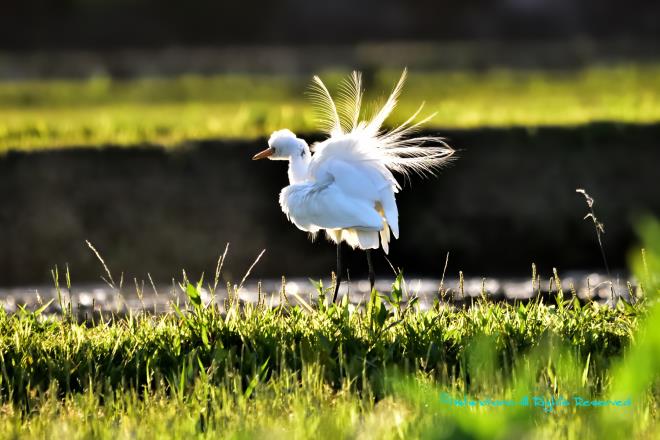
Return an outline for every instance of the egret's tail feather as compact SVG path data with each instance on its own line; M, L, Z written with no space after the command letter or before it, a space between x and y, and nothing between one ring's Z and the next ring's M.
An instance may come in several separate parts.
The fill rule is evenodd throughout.
M451 160L454 150L440 137L424 135L414 136L420 127L434 117L435 113L414 122L424 107L424 102L405 122L390 130L382 131L382 125L395 108L407 75L405 68L400 78L387 100L370 121L360 121L361 106L363 94L361 76L358 72L354 72L340 85L338 105L332 98L328 90L319 77L315 76L310 93L317 109L317 113L321 128L332 137L348 135L354 138L354 154L362 160L372 160L377 161L390 170L407 176L411 173L422 175L432 175Z
M317 121L322 130L332 136L339 135L343 133L342 127L337 107L328 90L323 82L318 76L314 76L313 81L309 89L309 95L311 100L315 106Z
M355 233L357 236L359 247L361 249L377 249L379 246L379 231L368 231L356 230Z
M322 130L331 136L335 136L350 132L358 128L363 94L361 74L354 70L351 75L340 83L337 102L334 100L322 80L317 76L313 76L313 81L309 89L309 95L311 100L315 106L317 122Z
M371 137L376 137L379 133L382 125L394 109L398 101L398 98L403 87L407 74L407 69L404 69L398 82L383 106L373 118L366 125L364 129L364 135Z
M382 230L380 232L380 240L381 246L385 254L388 254L389 250L390 232L389 226L387 222L384 222L384 226Z
M378 231L359 230L352 228L336 230L336 234L329 233L327 234L331 241L337 242L344 241L352 248L369 249L377 249L379 246L378 236Z
M354 70L351 75L342 82L339 87L338 111L341 127L345 134L358 128L363 94L361 74Z

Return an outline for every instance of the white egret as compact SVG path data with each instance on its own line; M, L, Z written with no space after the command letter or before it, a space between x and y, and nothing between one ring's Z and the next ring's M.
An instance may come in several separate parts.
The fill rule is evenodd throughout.
M267 149L255 155L253 159L289 160L288 176L290 184L281 191L279 199L282 210L299 229L315 234L324 230L329 240L337 244L337 269L333 301L335 301L342 278L341 243L345 242L352 247L366 250L369 269L369 281L373 290L375 279L370 250L381 247L388 254L390 235L399 238L398 212L395 195L401 188L391 172L408 175L412 172L422 175L433 174L450 159L454 151L439 137L424 135L411 135L434 114L414 123L424 104L404 123L391 130L383 130L382 125L395 107L406 77L405 71L381 109L368 121L361 120L362 87L361 76L357 71L341 84L336 104L320 77L315 76L310 90L322 128L330 137L312 146L311 150L306 142L287 129L276 131L270 136Z

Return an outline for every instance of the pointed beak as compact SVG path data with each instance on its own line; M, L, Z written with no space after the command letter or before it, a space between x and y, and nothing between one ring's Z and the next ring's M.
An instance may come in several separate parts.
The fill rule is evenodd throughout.
M264 150L260 152L253 156L252 160L257 160L266 158L273 155L275 151L272 147Z

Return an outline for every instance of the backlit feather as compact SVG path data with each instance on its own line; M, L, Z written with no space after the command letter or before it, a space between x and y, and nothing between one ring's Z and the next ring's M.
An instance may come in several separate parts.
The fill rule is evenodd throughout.
M343 133L341 123L336 105L324 83L318 76L314 76L308 92L311 100L314 104L318 122L321 129L332 137Z
M361 75L359 72L353 71L351 75L340 83L338 94L338 107L340 120L343 131L347 133L357 129L359 121L363 93Z
M446 144L443 138L429 135L414 136L421 126L430 120L435 113L414 122L423 108L423 103L413 115L400 125L390 130L382 130L382 126L396 106L408 72L404 69L402 75L385 103L370 121L360 121L360 117L363 93L360 73L355 72L340 85L338 107L335 103L321 79L315 76L312 87L314 100L321 123L321 127L332 137L315 148L317 154L324 148L342 149L344 157L349 156L361 161L375 161L390 170L407 176L411 173L422 175L433 174L450 160L454 150ZM334 145L333 139L350 138L351 142L341 142L342 146Z

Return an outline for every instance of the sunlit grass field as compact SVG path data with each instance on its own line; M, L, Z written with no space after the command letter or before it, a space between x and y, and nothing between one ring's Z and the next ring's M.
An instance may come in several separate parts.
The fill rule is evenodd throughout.
M43 318L32 313L0 314L0 438L180 438L194 436L214 438L257 438L267 435L277 438L512 438L518 436L552 438L653 438L659 434L657 420L658 390L648 382L657 378L658 359L648 359L658 348L659 313L645 301L613 308L593 303L581 306L569 296L558 296L556 302L511 305L480 302L469 309L437 308L424 312L397 302L406 295L396 286L382 298L374 295L365 308L329 305L325 300L300 306L269 309L262 304L242 306L232 299L220 307L203 305L196 287L188 284L189 310L156 317L141 315L96 322L92 327L78 324L70 317ZM576 405L576 396L584 401L617 402L600 407ZM623 362L621 357L634 341L648 331L651 346L643 335ZM648 312L651 328L639 331ZM570 402L565 406L551 406L552 399Z
M60 296L61 315L42 317L46 305L36 311L0 312L0 438L299 438L355 438L376 439L455 438L484 439L533 438L582 439L659 438L658 411L660 396L660 223L649 221L640 227L646 250L633 256L632 269L638 276L637 288L630 286L630 296L613 307L593 302L580 303L573 293L556 288L554 300L511 304L489 302L486 290L473 306L453 308L439 301L429 310L420 310L400 273L389 292L373 293L365 305L330 304L328 291L316 283L317 295L312 299L282 297L282 304L272 309L263 302L241 303L236 288L227 285L227 300L206 303L202 288L213 297L218 283L191 283L184 278L179 285L187 294L186 304L173 304L173 312L157 317L140 312L123 317L88 316L81 324L63 289ZM562 286L557 273L553 285ZM530 280L530 289L541 280Z
M284 127L300 132L317 132L314 112L304 93L311 77L244 74L214 76L193 76L115 80L103 77L80 81L61 80L0 83L0 153L11 149L30 150L69 146L86 146L156 144L171 146L193 140L220 138L251 138L268 135L271 131ZM403 121L425 100L427 113L438 112L427 128L467 128L520 126L531 127L552 125L569 126L599 121L627 123L654 123L660 121L660 64L593 67L572 71L544 71L493 69L481 72L453 71L411 72L399 106L390 123ZM368 97L378 103L389 93L400 72L367 72L365 79ZM332 89L346 72L319 72Z

